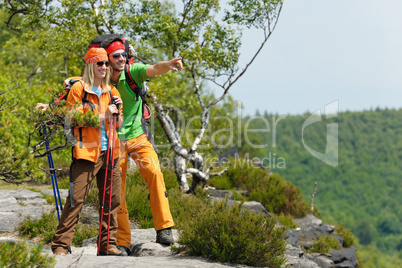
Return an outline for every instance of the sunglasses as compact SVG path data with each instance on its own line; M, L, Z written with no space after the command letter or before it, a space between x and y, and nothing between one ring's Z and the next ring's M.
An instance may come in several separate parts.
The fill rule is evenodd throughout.
M100 62L96 62L97 66L102 67L104 65L107 67L109 67L109 62L107 61L98 61Z
M113 58L116 59L120 58L120 56L124 57L125 59L127 56L127 52L123 52L121 53L117 53L113 54Z

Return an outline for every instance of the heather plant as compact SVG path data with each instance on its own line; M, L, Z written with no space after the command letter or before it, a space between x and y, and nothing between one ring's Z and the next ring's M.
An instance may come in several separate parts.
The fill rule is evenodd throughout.
M55 205L55 202L54 195L51 195L42 193L42 198L44 198L46 200L47 204L51 205ZM61 198L62 205L63 204L65 204L65 202L64 198Z
M285 229L286 230L290 229L294 229L298 227L297 226L294 222L294 220L293 216L289 215L286 215L282 213L281 214L276 216L277 219Z
M345 228L344 223L340 224L342 225L336 225L336 227L335 232L341 236L344 239L342 247L349 247L353 245L355 241L355 238L350 229Z
M40 238L40 241L47 243L51 242L51 240L56 230L58 223L58 219L54 211L47 213L43 213L41 219L32 219L28 216L27 218L20 222L16 229L22 237L31 238ZM99 228L91 225L83 224L80 221L77 226L72 244L75 246L81 246L83 240L96 236L98 233Z
M44 254L42 254L43 244L35 245L29 245L24 241L20 241L16 243L14 242L6 242L0 243L0 267L11 267L15 268L36 267L54 267L55 263L55 258Z
M209 184L217 188L224 186L224 189L229 190L233 188L247 190L250 194L246 199L249 201L257 201L263 204L267 210L276 214L280 214L291 215L295 217L302 217L309 213L310 209L309 205L303 198L298 187L282 178L277 174L270 175L268 171L260 168L255 168L251 165L246 164L238 166L235 165L236 161L232 159L229 164L228 171L220 177L211 178Z
M283 256L286 246L283 237L283 231L279 228L275 228L275 220L269 217L265 218L262 214L256 214L247 210L243 209L241 203L232 207L227 207L227 201L222 202L215 202L211 206L205 203L201 205L200 209L194 207L190 212L187 221L181 224L178 243L182 246L172 248L175 252L185 251L188 255L204 256L212 260L224 262L229 262L255 266L279 267L283 264L285 260Z
M326 253L330 253L331 249L337 249L337 250L341 249L341 246L338 239L334 237L326 235L325 236L319 235L318 236L314 241L314 245L310 248L306 250L304 250L308 253L322 253L320 254Z

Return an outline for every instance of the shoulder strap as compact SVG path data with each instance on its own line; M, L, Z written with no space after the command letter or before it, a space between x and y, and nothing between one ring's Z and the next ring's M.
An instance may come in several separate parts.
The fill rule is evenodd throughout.
M91 102L88 101L87 97L88 93L85 89L85 85L83 84L81 80L79 81L83 89L84 95L82 99L82 103L84 107L85 104L89 105L89 106L93 111L95 108L95 104Z
M142 99L144 102L144 100L143 96L142 96L138 86L132 77L129 68L129 64L126 64L125 67L125 74L126 80L130 87L133 92L136 93L137 99L135 100L139 101L138 100L139 95Z
M112 94L110 89L109 92L109 105L112 104Z

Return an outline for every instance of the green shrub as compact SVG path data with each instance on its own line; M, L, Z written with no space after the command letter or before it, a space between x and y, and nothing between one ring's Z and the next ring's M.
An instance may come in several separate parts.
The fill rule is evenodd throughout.
M331 249L337 249L337 250L341 249L341 246L338 239L334 237L325 235L326 236L318 235L318 238L314 239L314 244L310 249L306 250L304 250L308 253L322 253L320 254L326 253L330 253Z
M143 185L137 184L132 180L128 180L126 183L126 199L129 218L138 220L140 223L140 228L150 228L154 227L152 213L149 200L148 199L148 190L146 184Z
M54 195L50 195L42 193L42 198L44 198L49 205L55 205L55 202ZM65 204L65 202L64 198L61 198L62 205L63 204ZM60 201L59 200L57 196L57 202L58 202ZM58 204L59 207L59 203Z
M289 215L285 215L282 213L278 216L277 217L276 215L277 219L285 229L286 230L290 229L294 229L298 226L294 223L294 219L293 216Z
M215 176L210 178L208 184L218 189L229 190L230 190L233 188L234 188L230 179L228 176L221 176L223 177L217 176Z
M267 210L276 214L282 214L291 215L295 217L302 217L310 212L310 206L303 198L298 187L282 178L277 174L269 175L267 170L255 168L249 165L237 166L235 164L235 160L232 160L229 164L228 171L220 177L211 178L209 184L217 188L223 187L223 189L229 189L234 188L247 190L250 194L247 198L248 201L257 201L261 203L265 206Z
M355 238L352 233L350 229L346 229L344 226L344 223L340 224L342 225L336 225L336 227L335 232L340 235L344 239L342 247L349 247L353 245L355 240Z
M34 238L35 237L40 237L42 241L46 242L50 242L57 227L58 223L58 219L56 215L55 211L53 211L49 213L43 213L41 219L31 219L29 215L26 219L25 219L19 223L17 229L22 237Z
M94 237L99 235L99 226L95 226L86 224L79 223L78 225L77 223L75 234L73 239L72 244L77 247L81 247L84 240Z
M43 245L41 244L37 245L29 245L24 241L19 241L18 243L10 242L6 242L0 243L0 267L13 267L17 268L34 267L54 267L55 263L55 258L47 255L42 255Z
M179 188L174 188L169 191L169 203L172 216L176 225L175 228L180 229L183 224L187 224L188 220L191 220L191 218L205 207L205 206L210 204L210 200L208 197L208 192L203 190L200 188L196 188L196 195L190 194L183 194Z
M70 181L69 177L66 177L64 178L59 181L58 180L58 185L59 189L70 189Z
M102 201L103 200L99 200L99 190L97 186L96 180L94 179L90 188L88 195L85 200L85 204L91 205L92 206L97 209L101 208L100 207L100 201ZM106 197L108 197L107 195ZM103 193L102 194L103 196Z
M201 209L196 209L192 210L188 220L180 225L179 240L180 247L173 247L174 251L179 252L183 250L189 254L203 256L216 261L229 262L257 266L280 267L284 262L285 243L283 237L283 231L279 228L275 228L275 220L271 218L264 218L262 214L256 215L255 213L242 209L242 205L235 205L231 208L227 207L226 202L216 202L212 205L203 204Z
M16 229L22 237L31 238L40 238L40 241L47 243L51 242L53 236L57 228L58 224L58 219L56 215L55 211L48 213L43 213L41 219L32 219L28 216L27 218L20 222ZM90 225L83 224L79 222L76 227L74 238L72 244L75 246L81 246L83 240L93 237L97 235L99 230L97 227Z

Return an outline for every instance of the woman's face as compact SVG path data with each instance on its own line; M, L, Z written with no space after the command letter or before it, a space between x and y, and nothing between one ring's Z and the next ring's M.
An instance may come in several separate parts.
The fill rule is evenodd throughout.
M101 80L106 76L108 65L109 67L109 62L104 61L100 61L95 63L93 69L94 67L94 78L97 79Z

